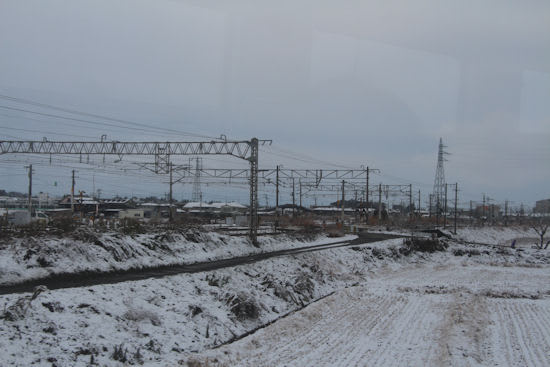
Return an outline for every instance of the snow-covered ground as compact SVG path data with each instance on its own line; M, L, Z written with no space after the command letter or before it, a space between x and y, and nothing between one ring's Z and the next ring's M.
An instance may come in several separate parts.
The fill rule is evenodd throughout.
M142 359L149 365L161 366L184 358L184 352L200 351L233 338L273 320L314 300L362 279L365 274L354 265L363 262L361 254L349 249L344 254L333 248L325 251L272 259L244 266L203 273L177 275L163 278L81 288L55 290L42 293L32 303L25 318L14 321L3 320L0 324L0 350L6 351L0 356L6 365L26 366L47 364L48 359L55 360L56 366L87 366L92 357L103 366L120 366L114 359L115 346L120 345L127 351L126 361L136 363ZM14 304L22 295L0 296L0 311Z
M102 271L135 269L173 264L187 264L204 261L209 261L289 248L296 248L355 239L354 234L334 239L324 236L276 235L259 237L259 247L255 247L246 238L211 232L202 232L192 230L184 232L158 233L127 235L116 233L100 233L89 231L77 232L70 237L60 238L52 236L38 237L16 238L0 242L0 284L9 284L39 278L58 273L73 273L85 271Z
M25 317L0 320L0 365L87 366L92 362L102 366L118 366L143 363L148 366L185 365L192 361L196 365L251 366L476 365L550 366L550 251L532 249L527 245L514 249L451 242L446 251L432 253L407 251L399 238L350 248L339 248L272 259L228 269L107 285L46 291L31 302ZM15 304L23 295L0 295L0 312ZM244 338L216 349L210 349L272 321L276 322Z
M510 244L512 240L516 239L519 243L528 244L538 243L537 235L533 229L527 226L525 227L480 227L473 228L473 227L458 229L457 238L465 241L469 241L494 244L506 245Z
M199 361L215 361L224 366L441 366L550 366L550 273L548 268L503 267L451 264L405 268L400 271L384 271L371 277L367 284L342 290L237 342L192 357Z

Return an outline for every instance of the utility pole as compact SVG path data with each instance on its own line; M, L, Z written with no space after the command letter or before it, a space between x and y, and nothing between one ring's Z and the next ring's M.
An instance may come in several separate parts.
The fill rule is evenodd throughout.
M293 216L295 216L295 184L295 180L293 176L292 181L292 195L293 211Z
M71 195L71 211L74 215L75 208L74 203L74 198L75 180L75 170L72 170L72 178Z
M412 204L412 184L409 184L409 216L411 219L413 215Z
M83 190L79 190L79 199L80 205L79 203L80 215L81 222L84 216L83 198L84 191Z
M299 180L299 201L300 211L302 207L302 188L301 177Z
M454 212L454 233L456 236L457 232L457 210L458 192L458 183L455 183L455 193Z
M482 215L482 225L484 225L485 221L486 214L485 212L486 198L485 194L483 194L483 198Z
M444 210L445 208L444 219L444 229L446 228L447 222L447 189L448 185L449 184L445 183L445 189L444 193L445 197L445 203Z
M469 212L470 218L470 224L474 223L473 222L473 203L471 199L470 202L470 208Z
M367 166L366 182L365 197L365 224L368 224L369 208L369 167Z
M507 226L508 216L508 200L506 200L505 203L505 213L504 222L505 226Z
M420 218L421 216L421 209L420 211L421 203L421 192L422 191L418 190L418 209L417 211Z
M381 210L382 206L381 202L382 196L382 186L380 182L379 186L379 190L378 188L379 194L378 211L378 219L380 222L381 218Z
M279 201L279 169L280 169L279 165L277 165L276 170L276 214L278 217Z
M365 222L368 223L368 218L369 200L369 186L370 172L374 172L376 173L381 171L378 169L370 169L367 165L366 170L366 178L365 197L365 207L366 213L365 218Z
M438 202L436 201L435 205L436 215L436 224L438 227L440 223L441 209L441 202ZM437 200L437 198L435 199L436 200Z
M367 165L366 174L366 185L365 196L366 202L365 200L366 206L368 208L369 196L369 168ZM367 209L367 211L368 214L368 211Z
M342 227L344 223L344 213L345 191L345 182L346 181L342 180L342 200L341 205L342 211L341 210Z
M359 214L359 208L362 206L357 203L357 190L355 190L355 200L354 207L355 205L354 215L355 223L357 223L357 214ZM363 200L362 197L361 200Z
M173 223L173 210L172 206L173 202L173 188L172 190L173 184L173 163L169 161L169 221Z
M429 194L429 218L433 217L432 216L432 195L434 194Z
M29 216L32 216L32 172L33 174L32 164L31 164L25 168L28 168L28 176L29 180L28 193L28 206Z

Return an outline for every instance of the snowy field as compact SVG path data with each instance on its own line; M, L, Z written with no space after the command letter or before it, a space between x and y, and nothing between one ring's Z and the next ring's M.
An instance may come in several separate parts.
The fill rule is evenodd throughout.
M526 242L517 249L496 246L469 245L462 242L450 242L447 250L431 253L406 250L400 238L348 248L339 248L272 259L228 269L91 287L44 291L31 302L23 317L0 320L0 366L119 366L134 365L161 366L365 366L458 365L549 366L550 359L550 251L532 249ZM484 243L491 236L497 244L506 243L514 233L490 229L488 234L478 233ZM0 311L7 310L25 295L0 295ZM516 236L524 237L530 234L519 229ZM241 339L242 334L261 329ZM246 249L248 245L235 246Z
M509 245L514 238L521 244L526 245L536 243L538 240L538 236L532 228L526 226L524 227L482 227L458 229L457 238L464 241L469 241L492 244Z
M237 342L195 357L199 360L214 362L228 366L469 366L550 366L550 268L508 267L459 264L430 266L416 266L398 271L383 271L371 277L367 284L342 290Z

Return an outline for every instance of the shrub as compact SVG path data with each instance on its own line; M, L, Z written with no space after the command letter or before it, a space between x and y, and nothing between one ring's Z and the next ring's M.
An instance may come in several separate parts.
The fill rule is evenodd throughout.
M124 218L122 221L122 227L121 229L122 233L127 234L136 234L143 233L143 228L141 223L139 220L132 218Z
M76 223L71 216L63 216L52 219L49 223L49 226L55 230L59 233L63 234L73 232L76 228Z
M207 275L206 278L207 281L210 286L222 287L228 283L230 279L228 276L216 277L216 275L212 274L211 275Z
M226 303L230 306L230 310L240 321L257 319L259 316L259 307L253 298L243 293L235 295L226 295Z
M406 247L411 251L426 252L432 253L438 251L445 251L448 246L445 242L440 240L437 238L419 238L415 237L410 239L406 239L405 242Z
M114 350L111 356L111 359L124 363L128 362L127 354L127 350L128 349L124 348L123 344L119 344L121 345L115 345Z

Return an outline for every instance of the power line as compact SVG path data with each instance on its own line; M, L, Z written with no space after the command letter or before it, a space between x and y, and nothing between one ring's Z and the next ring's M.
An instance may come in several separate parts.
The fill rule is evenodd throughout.
M3 114L0 113L1 116L3 116L18 120L23 120L24 122L31 121L35 121L43 124L51 122L48 120L43 120L25 116L26 117ZM97 127L93 126L89 126L78 124L72 123L69 121L55 121L55 125L62 124L76 127L80 129L86 129L93 130L97 133ZM127 133L128 128L124 126L116 126L115 128L111 128L106 131L113 133L115 132L120 133ZM165 138L168 136L173 136L172 132L170 134L152 131L147 133L151 135L160 136ZM47 134L56 134L58 133L52 130ZM97 138L97 135L91 138Z
M90 117L115 122L132 126L143 127L150 129L152 127L148 125L123 119L109 117L107 116L80 111L52 105L21 98L10 96L0 94L0 98L19 103L36 106L38 107L51 109L68 113L78 115ZM153 127L159 131L161 130L165 132L173 133L200 138L215 139L219 139L214 137L191 133L183 131L172 129L167 128Z
M16 128L4 126L0 126L0 128L12 130L37 133L35 132L46 134L52 134L52 132L50 131L33 130L29 129ZM55 135L59 135L77 137L88 138L93 139L98 137L80 135L61 133L56 132Z
M336 167L350 169L351 167L333 163L316 159L301 158L297 157L298 153L295 155L282 153L278 153L270 151L265 149L260 149L262 150L262 152L273 155L289 159L306 163L318 163Z
M120 128L124 128L129 130L146 132L149 133L158 131L161 128L150 128L146 129L144 128L130 127L126 127L108 123L94 121L64 116L47 113L18 108L7 106L1 106L0 104L0 108L34 114L53 118L69 120L89 124L104 126ZM193 134L180 134L183 135L187 135L196 137L200 137L199 135Z

